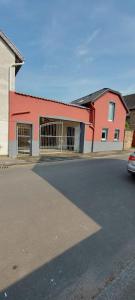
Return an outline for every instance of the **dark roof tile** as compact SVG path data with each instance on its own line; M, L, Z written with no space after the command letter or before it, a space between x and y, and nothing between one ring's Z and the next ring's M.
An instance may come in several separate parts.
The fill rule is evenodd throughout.
M83 105L87 103L96 101L98 97L99 98L102 94L104 94L105 91L109 89L106 88L104 88L102 89L97 91L81 98L77 99L73 101L72 102L72 103L77 104Z
M129 94L131 95L127 95L123 96L125 102L129 110L134 109L135 109L135 94Z
M120 93L117 91L113 90L109 88L104 88L102 89L101 89L95 92L81 98L75 100L71 102L71 103L80 105L85 106L85 104L92 102L92 103L94 102L107 92L111 92L115 94L119 95L119 97L120 97L123 104L127 111L127 113L128 111L129 113L128 108L125 101L124 100L121 94L122 93Z

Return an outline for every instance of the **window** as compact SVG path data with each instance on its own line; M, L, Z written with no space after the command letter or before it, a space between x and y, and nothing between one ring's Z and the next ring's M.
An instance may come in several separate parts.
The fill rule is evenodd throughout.
M103 129L102 130L102 136L101 140L104 141L106 141L108 136L108 130L109 129L105 128Z
M114 141L118 141L119 139L120 130L119 129L115 129L114 137Z
M109 104L109 108L108 119L110 121L114 121L115 111L115 103L114 102L110 102Z

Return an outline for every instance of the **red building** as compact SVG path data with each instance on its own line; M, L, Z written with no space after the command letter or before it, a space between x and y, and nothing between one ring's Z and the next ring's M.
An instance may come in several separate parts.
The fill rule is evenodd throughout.
M127 109L120 93L109 89L103 89L88 96L75 101L70 104L66 103L62 103L58 101L40 98L14 92L10 92L10 130L9 134L10 148L10 155L15 157L19 153L29 153L35 156L45 151L49 151L56 150L60 151L65 150L69 150L86 153L93 151L123 150L123 145L125 122Z
M0 73L0 83L2 83L4 78L5 82L2 89L6 86L6 80L10 80L7 84L7 90L9 87L9 92L6 99L6 93L0 90L0 96L3 92L4 98L0 97L1 105L7 103L4 108L4 112L6 117L5 123L1 123L4 120L0 120L0 126L7 126L8 130L6 133L8 138L1 140L0 149L8 147L8 155L14 157L20 154L29 154L34 156L38 156L41 153L49 151L73 151L85 153L93 151L123 150L123 145L124 133L126 114L128 110L124 101L120 93L109 89L103 89L84 97L74 101L71 103L63 103L59 101L47 99L19 93L16 92L14 86L15 77L24 60L16 48L1 32L0 34L0 51L6 59L1 59L0 64L4 71L4 74ZM7 56L12 53L13 63L7 62ZM8 75L10 70L10 78ZM4 155L4 151L0 153Z

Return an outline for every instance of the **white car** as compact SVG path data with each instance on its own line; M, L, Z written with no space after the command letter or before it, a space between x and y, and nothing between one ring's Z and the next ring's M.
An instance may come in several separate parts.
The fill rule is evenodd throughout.
M133 154L130 154L128 162L128 172L135 175L135 152L131 153Z

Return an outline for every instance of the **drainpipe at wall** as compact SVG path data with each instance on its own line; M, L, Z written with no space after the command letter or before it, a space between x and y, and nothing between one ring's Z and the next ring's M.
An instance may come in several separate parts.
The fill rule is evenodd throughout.
M90 104L90 108L92 107L93 111L93 125L91 124L88 126L91 127L93 131L92 138L92 151L93 153L94 140L95 126L95 108L93 104L93 103ZM89 114L89 121L92 121L90 119L90 115ZM91 115L91 109L90 112Z
M9 154L9 143L10 129L10 97L11 83L11 78L12 80L11 75L12 75L11 70L12 67L22 66L24 64L24 60L22 63L15 63L10 65L9 67L8 82L8 156Z

